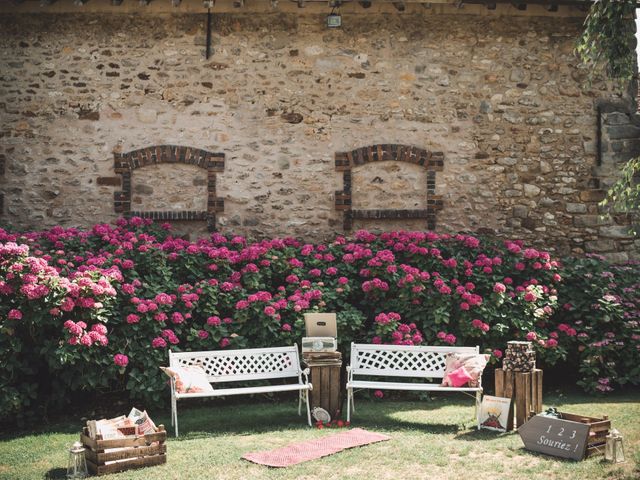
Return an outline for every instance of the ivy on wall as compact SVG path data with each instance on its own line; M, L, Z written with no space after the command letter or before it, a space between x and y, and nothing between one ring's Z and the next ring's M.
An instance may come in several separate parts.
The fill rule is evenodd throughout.
M602 72L623 87L636 77L637 69L634 13L636 8L636 0L595 0L585 21L583 33L579 39L576 50L583 63L591 69L592 74ZM621 170L621 178L608 190L606 198L599 204L610 212L622 212L632 215L632 224L640 209L640 157L628 161ZM638 229L635 225L630 229L634 234L638 235Z
M602 201L600 205L613 212L627 214L631 216L631 233L637 236L640 230L640 226L636 224L640 210L640 158L635 158L628 161L622 168L622 176L609 190L606 198Z
M578 41L576 50L583 63L591 68L594 73L603 71L612 79L625 83L629 81L634 77L636 69L635 62L635 49L636 45L635 36L634 12L636 5L636 0L596 0L592 6L585 21L584 30Z

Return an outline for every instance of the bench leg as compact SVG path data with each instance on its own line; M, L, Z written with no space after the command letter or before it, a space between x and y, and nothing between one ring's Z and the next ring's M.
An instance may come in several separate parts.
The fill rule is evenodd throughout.
M480 429L480 414L481 400L482 392L478 391L476 393L476 414L477 428Z
M347 389L347 421L350 422L351 409L353 402L353 390L351 389Z
M309 393L309 389L305 390L305 400L307 411L308 422L309 426L312 426L311 412L310 408Z
M299 393L298 414L300 416L302 412L301 409L303 398L304 393L303 390L300 390Z
M175 437L178 437L179 433L178 432L178 428L177 407L177 401L174 396L172 399L172 424L175 428Z

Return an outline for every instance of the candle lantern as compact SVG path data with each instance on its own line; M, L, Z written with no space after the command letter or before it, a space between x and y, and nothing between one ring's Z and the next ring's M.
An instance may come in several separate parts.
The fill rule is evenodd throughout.
M616 429L612 429L610 433L606 436L605 455L605 460L610 462L617 463L621 463L625 461L623 445L623 436Z
M85 456L85 449L81 442L75 442L69 450L69 458L66 479L72 480L85 479L88 475L87 466Z

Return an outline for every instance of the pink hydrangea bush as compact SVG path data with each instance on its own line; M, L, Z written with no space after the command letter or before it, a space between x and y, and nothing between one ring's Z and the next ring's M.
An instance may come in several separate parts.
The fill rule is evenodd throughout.
M72 271L63 272L72 262L53 262L53 256L41 251L33 236L13 238L2 231L3 240L0 244L0 359L4 367L0 372L0 383L8 386L0 396L0 409L7 417L27 409L33 400L39 398L45 392L54 394L65 388L95 391L96 387L108 387L112 380L108 374L108 330L105 324L114 310L118 282L122 280L120 270L114 266L102 268L93 264L84 264ZM103 367L107 368L107 375L95 375ZM53 253L61 256L62 250L58 247ZM16 243L18 239L26 243Z
M574 275L546 252L528 247L519 241L505 241L428 232L389 232L377 235L362 230L350 238L339 236L327 243L309 244L290 238L250 242L242 237L228 237L218 234L192 242L172 236L169 229L136 217L118 220L116 225L99 224L86 231L56 227L46 231L15 234L0 229L0 356L12 369L1 378L9 393L0 392L1 411L17 413L45 391L55 391L61 401L68 390L98 391L103 388L122 388L149 404L166 399L166 380L157 367L167 363L168 349L176 351L278 346L299 342L304 333L303 313L317 311L338 311L340 348L347 353L350 341L414 345L479 345L497 363L508 339L526 339L533 341L544 364L595 358L638 359L637 302L626 276L612 288L608 277L597 276L598 285L604 285L597 308L587 305L593 317L578 319L587 306L575 301L570 285ZM637 371L621 378L618 368L599 365L597 379L585 368L579 380L603 386L588 390L605 391L621 383L638 381ZM610 328L604 326L603 311L612 321ZM624 354L613 352L624 341ZM620 327L626 328L624 340L620 336Z

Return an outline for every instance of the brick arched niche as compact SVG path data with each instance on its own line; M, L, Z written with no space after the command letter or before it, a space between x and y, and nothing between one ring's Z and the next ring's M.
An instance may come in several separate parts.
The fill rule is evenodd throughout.
M444 163L444 152L432 152L414 146L391 144L379 144L360 148L347 152L336 152L335 157L335 167L337 171L343 172L343 190L335 192L335 209L343 212L343 226L345 231L351 231L353 224L353 220L359 219L366 220L381 220L426 219L426 229L432 230L436 229L437 212L442 209L443 203L441 197L435 194L436 182L436 172L442 171ZM426 193L426 209L352 209L352 167L384 161L405 162L426 169L427 181L424 186Z
M137 216L162 221L206 221L208 231L216 231L216 213L224 211L224 199L216 197L216 174L224 171L225 155L191 147L167 145L159 145L131 151L126 153L114 153L114 160L115 173L121 175L122 191L114 192L114 207L116 212L126 216ZM207 171L206 210L137 211L132 210L132 174L134 170L142 168L146 166L171 163L192 165ZM184 192L186 196L190 192Z

